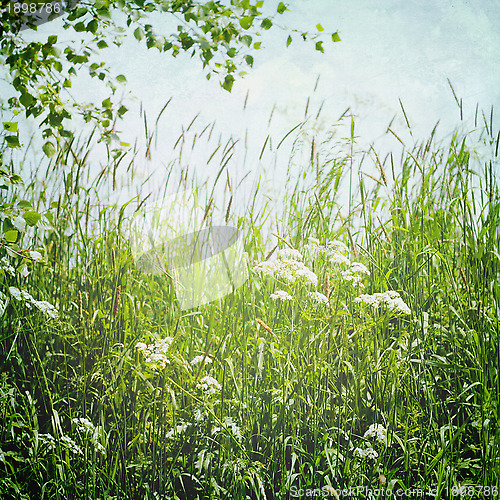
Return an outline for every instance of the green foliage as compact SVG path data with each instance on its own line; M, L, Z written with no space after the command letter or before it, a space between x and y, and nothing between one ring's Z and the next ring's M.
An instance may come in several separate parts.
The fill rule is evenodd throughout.
M54 136L57 142L72 135L68 124L74 114L79 113L86 122L93 121L100 127L103 140L109 142L116 134L116 118L124 114L114 112L115 103L106 107L110 112L105 113L93 103L64 101L62 90L71 86L72 78L85 70L93 78L103 81L114 95L119 85L126 82L125 75L113 76L100 57L100 52L111 44L120 45L124 33L130 33L148 48L168 53L175 57L182 51L198 56L209 78L216 73L224 90L230 91L241 63L253 66L253 55L248 51L260 49L261 43L255 39L262 36L260 28L268 31L273 25L274 18L263 15L264 1L253 4L247 0L233 1L229 3L192 1L185 2L166 0L161 2L97 0L92 4L72 3L65 17L64 27L69 33L67 38L76 40L63 42L53 35L47 37L47 42L26 42L18 33L26 17L7 8L2 9L0 28L0 60L10 77L16 96L9 100L9 107L16 112L22 112L28 117L40 117L42 124L43 137L47 139ZM163 33L154 20L155 14L180 20L174 33ZM11 147L19 147L17 135L4 137ZM275 15L285 14L287 7L280 1ZM52 141L46 143L45 153L50 157L53 153ZM313 40L319 35L300 32L302 36ZM9 5L10 0L2 0L2 4Z
M281 231L267 248L263 228L271 209L251 209L231 221L242 230L250 262L271 273L253 272L243 287L230 296L188 312L179 309L169 276L143 274L134 264L126 235L126 210L140 208L135 198L125 207L104 207L78 177L78 162L66 165L61 198L45 207L35 233L15 235L18 242L40 249L45 262L30 261L5 240L0 251L0 491L4 498L222 498L287 498L294 489L397 488L459 493L464 485L486 486L494 499L500 486L499 373L498 303L500 195L489 158L482 164L475 158L466 138L454 135L446 147L433 146L433 139L404 151L400 165L380 161L373 150L373 176L360 171L357 183L351 182L352 133L343 156L330 138L314 149L309 174L298 181L292 172L283 211L272 225ZM23 193L19 178L4 172L4 222L18 216L33 224L38 218L31 203L22 198L45 199L46 185L31 195ZM493 132L484 134L493 156L498 140ZM341 210L345 191L352 194L351 211ZM301 269L297 281L286 279L286 268ZM394 308L395 290L410 308ZM299 134L292 149L298 156L305 141ZM114 180L101 177L90 184L104 188ZM68 151L56 150L52 161L63 161ZM42 299L54 305L60 316L52 316ZM74 156L84 158L87 150L73 146ZM280 301L278 289L291 298ZM56 179L61 168L51 166ZM44 218L53 222L42 230ZM303 253L303 261L290 247ZM301 261L310 271L289 259Z

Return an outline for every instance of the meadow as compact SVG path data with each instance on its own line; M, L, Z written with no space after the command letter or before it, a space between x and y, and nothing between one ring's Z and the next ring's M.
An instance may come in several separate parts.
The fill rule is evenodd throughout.
M353 151L354 138L341 154L330 155L328 141L312 146L301 176L289 178L282 212L277 214L267 204L251 204L239 214L231 211L232 186L227 182L221 207L226 222L240 229L250 278L230 295L187 311L180 309L169 273L147 274L136 267L126 229L129 212L141 211L146 196L118 207L99 202L100 187L113 185L125 164L110 156L109 165L90 183L84 175L90 140L61 147L44 167L43 182L30 176L3 151L2 214L12 215L17 207L44 215L38 224L26 224L13 241L0 244L0 497L7 499L283 499L316 496L332 498L498 498L500 485L500 429L499 254L500 198L495 175L500 139L489 116L477 117L484 151L477 155L467 134L457 132L438 144L434 137L385 157ZM209 223L212 209L208 194L202 205ZM186 175L178 189L198 189ZM13 244L31 249L31 253L13 251Z

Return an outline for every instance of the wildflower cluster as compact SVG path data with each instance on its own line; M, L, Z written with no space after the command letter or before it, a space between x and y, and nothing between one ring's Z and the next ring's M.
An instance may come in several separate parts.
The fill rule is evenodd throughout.
M279 290L270 295L270 298L274 300L279 300L283 302L285 301L289 301L293 300L293 298L288 292L281 290Z
M198 355L191 361L191 365L195 365L201 363L202 363L205 365L210 364L214 361L208 356L202 355Z
M105 449L103 445L99 442L99 436L101 428L100 426L95 426L91 421L86 418L75 418L71 420L76 427L76 430L85 440L90 441L91 445L94 447L95 451L104 455L105 453Z
M316 286L318 282L317 275L306 266L302 261L303 257L301 253L296 250L288 249L279 250L275 260L262 262L256 265L253 270L264 275L272 276L289 284L292 284L300 282Z
M315 292L310 292L308 293L308 297L310 298L314 305L328 304L328 299L325 295L320 292L314 291Z
M159 371L163 370L170 361L167 356L168 351L173 341L173 337L166 337L166 338L157 340L155 343L147 344L140 342L136 343L136 347L144 356L146 362L152 370Z
M337 240L330 241L325 245L321 245L318 239L310 237L305 247L310 257L315 258L321 255L325 255L331 264L349 264L349 259L347 255L349 251L345 244Z
M221 386L218 381L214 378L210 376L205 376L197 383L196 388L202 391L207 395L211 395L216 393L221 390Z
M39 301L35 299L25 290L20 290L17 288L12 286L8 289L12 297L19 301L24 301L25 305L30 309L33 305L48 317L54 319L58 317L58 313L56 309L53 305L46 301Z
M365 439L375 438L380 444L385 445L387 444L387 430L383 425L379 424L372 424L365 433L364 436Z
M370 459L374 460L378 458L378 452L372 448L368 447L364 449L359 447L356 447L354 451L354 456L362 460L365 459Z
M231 417L225 417L222 423L224 427L215 426L212 430L212 435L216 435L220 433L224 429L230 431L234 438L235 438L239 441L241 441L243 437L241 433L240 427L235 423Z
M388 291L383 293L376 293L371 295L365 294L361 295L354 299L354 302L359 303L366 304L376 309L380 307L381 305L386 307L391 312L397 314L410 314L411 310L401 297L397 291Z
M350 282L355 286L364 287L362 283L362 275L370 275L369 271L365 265L361 263L357 262L352 262L347 270L342 271L341 275L344 280Z
M13 266L11 265L10 261L7 256L4 256L0 261L0 269L13 276L15 275L15 270Z

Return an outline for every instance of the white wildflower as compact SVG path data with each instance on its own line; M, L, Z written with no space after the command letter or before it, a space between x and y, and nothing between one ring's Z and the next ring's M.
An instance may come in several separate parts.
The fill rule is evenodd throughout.
M180 424L170 430L165 436L167 439L171 439L175 437L183 434L188 428L191 424L185 422Z
M292 258L288 259L281 258L271 261L265 261L258 264L253 268L254 271L264 275L273 276L290 284L301 281L309 284L317 285L318 279L316 275L306 266L301 262Z
M54 437L50 434L40 434L39 433L38 438L41 444L46 444L49 450L50 451L54 449L56 445L56 443Z
M92 431L93 432L96 428L92 422L86 418L73 418L72 421L77 427L77 429L86 432Z
M270 295L270 298L274 300L289 301L293 300L293 298L288 292L281 290L279 290L274 293Z
M328 298L323 294L319 292L315 291L316 292L310 292L309 291L308 296L314 303L319 304L324 304L328 303Z
M335 252L337 253L332 253L329 258L329 262L332 264L343 264L348 265L350 262L348 258L348 257L339 252Z
M364 438L374 438L381 444L385 445L387 442L387 430L383 425L379 424L372 424L364 434Z
M197 355L191 362L191 364L194 365L199 363L203 363L205 365L210 364L214 361L209 356L201 355Z
M9 301L8 297L2 292L0 292L0 318L4 314L7 308Z
M197 383L196 388L201 390L208 395L214 394L221 390L221 386L217 380L210 376L205 376Z
M215 426L212 430L212 435L215 435L221 432L222 429L225 429L231 431L231 433L239 442L243 438L240 427L233 421L231 417L225 417L223 421L223 427Z
M157 340L156 342L148 345L143 342L138 342L135 347L144 355L145 361L152 370L159 371L165 369L166 365L171 363L167 356L168 351L174 339L171 337L166 337L166 338Z
M32 300L33 304L42 312L47 316L53 319L57 318L58 316L58 311L53 305L46 301L42 301Z
M379 457L377 451L370 447L368 447L364 449L357 447L354 451L354 456L355 456L360 459L365 459L365 458L374 460Z
M10 293L15 299L19 301L22 299L22 295L20 290L18 288L10 286L8 289Z
M143 342L138 342L136 345L136 349L142 352L146 351L148 348L148 346Z
M68 436L63 436L60 438L60 442L70 451L75 454L83 455L83 453L80 447Z
M411 310L396 291L389 291L382 293L376 293L371 295L367 294L363 294L355 298L354 302L368 305L376 309L383 305L391 312L397 314L402 314L407 315L411 314Z
M359 262L355 262L351 263L350 268L351 273L359 273L363 274L370 275L370 273L367 267L363 264Z
M10 259L6 256L4 256L0 261L0 269L2 269L8 273L12 276L16 275L15 274L15 269L11 264Z
M328 242L326 246L327 250L330 254L339 253L344 254L348 254L349 250L347 246L342 242L338 240L333 240L329 242Z

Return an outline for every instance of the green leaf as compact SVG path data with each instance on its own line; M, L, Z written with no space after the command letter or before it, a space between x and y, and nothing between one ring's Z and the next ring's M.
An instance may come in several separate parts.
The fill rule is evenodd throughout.
M18 231L16 230L8 230L4 235L5 240L9 243L15 243L15 242L17 239L18 235Z
M100 49L102 49L108 47L108 45L105 40L101 40L97 43L97 47Z
M243 35L241 38L241 42L245 44L249 48L252 42L252 37L249 35Z
M20 103L27 108L31 106L33 104L34 100L33 96L31 94L27 93L22 93L21 97L19 99Z
M134 37L139 41L143 39L145 35L143 29L140 27L138 27L134 32Z
M255 50L259 50L261 47L261 42L255 42L254 44L254 48Z
M337 32L336 32L332 34L332 40L333 42L337 42L341 41L341 40Z
M53 44L57 43L57 37L56 35L52 35L48 37L47 43L51 45L55 45Z
M256 3L256 7L258 8L262 8L264 4L264 1L262 0L258 0Z
M286 45L287 47L292 43L292 39L291 35L289 35L287 41Z
M8 131L13 133L17 133L18 129L17 126L18 126L17 122L3 122L3 125L4 129Z
M28 225L31 226L35 226L41 218L41 216L38 212L32 211L26 211L23 215L23 217Z
M252 26L253 20L254 18L249 16L247 17L246 17L239 19L239 23L242 28L246 30L250 28Z
M222 87L230 93L234 82L234 77L231 75L227 75L225 78L224 82L222 83Z
M98 27L98 23L96 19L92 19L87 25L87 31L93 33L91 34L95 34L97 31Z
M18 148L20 147L19 138L17 135L9 135L11 136L6 136L5 139L7 143L7 146L11 148Z
M266 18L264 19L263 19L261 23L261 27L266 30L269 30L272 26L273 24L271 20L272 19Z
M322 41L318 41L315 46L316 50L321 52L324 53L324 48L323 50L322 44L323 42Z
M321 24L317 24L316 26L317 30L321 32L325 30L324 29Z
M43 145L42 149L46 156L50 158L51 157L55 154L56 150L54 145L52 142L48 141Z
M63 69L62 65L60 61L55 61L53 64L54 69L60 73L62 70Z
M122 74L121 74L116 77L116 80L122 83L125 83L127 81L125 76Z
M102 106L107 109L110 109L112 106L111 99L109 98L106 99L102 101Z
M254 60L252 56L250 55L246 55L245 58L246 63L250 66L252 67L253 65Z
M287 8L283 2L280 2L277 8L277 12L280 14L283 14L287 9Z
M118 114L121 116L125 114L128 110L128 108L123 105L118 109Z

